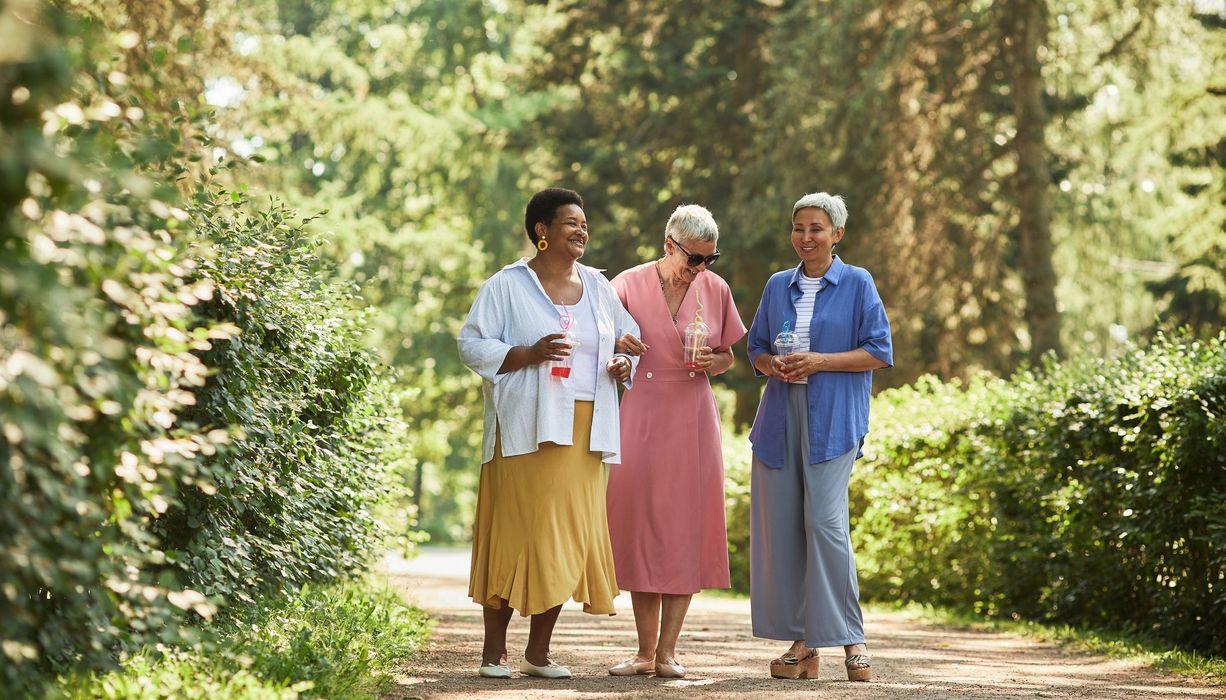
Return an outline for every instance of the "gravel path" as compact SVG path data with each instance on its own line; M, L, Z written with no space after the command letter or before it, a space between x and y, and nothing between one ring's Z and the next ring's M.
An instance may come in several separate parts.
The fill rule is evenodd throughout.
M575 679L554 681L517 676L509 681L477 677L482 635L480 609L467 598L468 550L427 548L411 561L389 558L384 565L384 576L410 601L428 611L435 621L431 643L408 662L390 698L569 698L656 697L722 699L815 697L828 698L903 698L907 700L1029 698L1125 700L1166 700L1172 698L1226 698L1226 689L1185 680L1133 663L1077 653L1009 634L945 629L908 620L899 614L875 613L865 616L874 665L873 682L849 683L843 670L841 648L824 649L819 681L771 680L766 664L788 645L751 637L748 600L719 596L695 596L679 646L679 660L690 671L686 679L666 681L648 677L616 678L607 675L607 666L633 653L635 636L628 595L619 596L617 616L586 616L573 601L565 605L553 638L553 659L571 668ZM508 638L512 669L517 667L527 636L527 619L514 617Z

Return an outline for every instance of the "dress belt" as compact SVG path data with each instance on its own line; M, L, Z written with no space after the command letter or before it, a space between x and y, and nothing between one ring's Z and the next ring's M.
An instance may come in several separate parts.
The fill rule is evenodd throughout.
M683 368L668 368L664 369L640 370L636 372L634 381L661 382L686 382L704 379L706 375L705 371Z

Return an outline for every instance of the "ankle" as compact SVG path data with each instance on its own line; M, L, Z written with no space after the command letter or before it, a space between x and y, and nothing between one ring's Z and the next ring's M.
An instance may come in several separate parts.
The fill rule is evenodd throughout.
M489 665L505 665L507 662L507 656L505 652L482 652L482 663Z
M524 657L528 662L536 666L545 666L550 663L548 650L532 649L530 648L525 650Z

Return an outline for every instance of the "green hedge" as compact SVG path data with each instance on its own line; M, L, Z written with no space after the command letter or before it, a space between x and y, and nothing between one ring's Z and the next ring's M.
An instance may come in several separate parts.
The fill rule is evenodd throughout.
M978 379L965 387L926 380L911 388L883 392L873 403L873 435L853 480L856 541L865 597L968 606L991 616L1015 616L1140 631L1188 648L1221 656L1226 653L1226 386L1226 335L1205 341L1159 336L1150 347L1114 360L1083 359L1019 374L1009 381Z
M193 100L172 98L186 88L157 69L170 51L190 51L191 43L132 42L89 21L48 8L35 20L0 25L31 27L0 63L0 502L0 696L29 694L53 671L110 666L120 649L196 642L199 622L229 604L254 602L261 594L360 569L380 533L369 509L382 491L383 447L398 441L403 426L390 400L386 375L360 347L364 324L350 292L328 284L310 238L276 202L259 207L213 183L227 173L200 164L209 157L208 114Z
M1055 621L1139 632L1203 653L1226 656L1226 336L1205 340L1159 336L1150 347L1110 361L1087 358L1020 373L1008 380L980 377L965 384L924 378L912 386L886 391L873 399L870 435L851 482L853 531L863 598L890 601L914 601L970 609L985 615ZM735 583L747 585L748 517L747 470L737 449L729 449L729 519Z
M60 677L51 694L72 700L187 699L225 700L230 698L291 700L309 698L364 700L383 696L393 689L393 676L405 659L424 643L430 629L424 613L406 605L398 593L360 580L320 586L306 585L293 595L279 596L251 607L208 629L210 639L198 650L177 649L166 654L144 648L124 659L120 668L108 673L73 674Z

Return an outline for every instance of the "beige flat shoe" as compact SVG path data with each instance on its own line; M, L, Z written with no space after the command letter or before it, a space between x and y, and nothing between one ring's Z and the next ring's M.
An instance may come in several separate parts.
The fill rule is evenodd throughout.
M654 665L655 675L661 678L684 678L687 670L673 658L672 658L663 663L657 661Z
M819 658L817 649L807 649L807 655L801 658L791 652L787 653L776 659L771 661L770 666L771 676L775 678L790 679L817 679L819 675Z
M622 676L645 675L652 673L653 669L653 662L640 660L636 657L632 657L616 664L608 669L609 675L622 677Z

